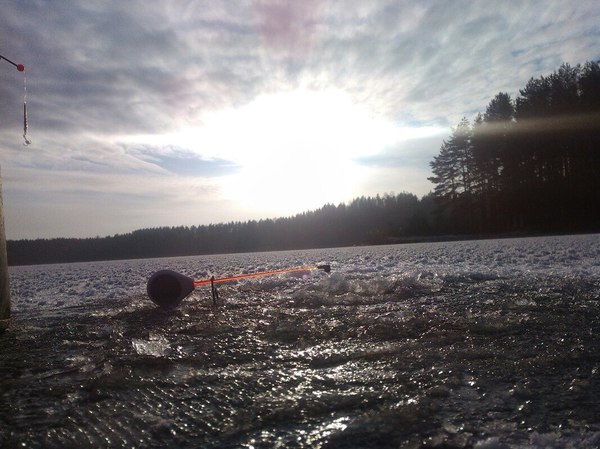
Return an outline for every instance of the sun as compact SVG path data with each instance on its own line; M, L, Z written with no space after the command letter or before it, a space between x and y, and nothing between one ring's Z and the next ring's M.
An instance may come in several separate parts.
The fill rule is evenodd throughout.
M327 203L337 204L359 197L369 170L358 162L362 158L378 154L400 140L413 137L415 131L410 128L403 128L354 101L348 93L333 89L318 90L298 89L284 92L260 95L244 106L206 114L198 125L175 133L151 138L154 145L168 145L183 148L205 160L217 159L229 161L238 168L237 172L212 179L220 197L249 216L260 217L285 216L317 208Z
M347 160L333 161L327 158L307 156L294 157L291 161L272 161L267 164L246 166L237 174L223 179L223 192L226 197L233 199L249 211L264 217L286 216L318 208L328 203L336 204L350 199L357 195L357 184L364 175L360 167Z
M223 195L248 209L271 216L275 214L292 214L319 207L326 203L339 203L357 196L360 183L367 172L354 160L358 157L375 153L392 138L396 131L392 125L375 117L365 109L353 103L348 95L335 91L298 91L261 96L246 106L237 110L224 112L207 121L203 133L204 141L210 141L219 156L235 161L241 167L240 173L222 178Z

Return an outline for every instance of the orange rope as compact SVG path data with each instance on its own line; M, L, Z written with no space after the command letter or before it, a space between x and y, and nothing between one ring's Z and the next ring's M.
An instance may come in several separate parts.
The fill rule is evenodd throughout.
M212 283L210 282L218 283L231 281L239 279L257 277L271 275L294 272L312 270L318 269L318 266L302 266L300 267L290 268L267 271L254 273L244 274L220 278L216 278L213 280L210 279L198 281L194 281L194 286L208 285Z

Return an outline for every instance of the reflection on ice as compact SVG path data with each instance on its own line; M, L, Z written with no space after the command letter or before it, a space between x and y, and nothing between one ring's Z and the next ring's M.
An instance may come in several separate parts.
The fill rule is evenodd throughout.
M158 357L164 356L170 345L169 341L164 337L160 335L151 335L148 340L138 339L132 339L132 344L135 350L138 355L146 355Z
M111 446L124 447L381 447L524 448L553 447L597 447L600 440L600 308L600 239L596 235L498 240L371 247L11 268L14 326L0 336L0 441L10 448L21 444L48 447ZM162 311L144 297L146 278L160 268L169 268L195 278L262 271L318 262L332 262L332 273L315 272L241 281L220 286L220 305L213 307L209 289L198 289L175 311Z

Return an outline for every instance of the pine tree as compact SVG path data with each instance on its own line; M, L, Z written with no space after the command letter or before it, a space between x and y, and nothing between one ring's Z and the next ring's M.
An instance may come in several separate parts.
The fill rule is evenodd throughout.
M470 208L472 200L472 174L473 160L471 148L471 127L467 119L463 118L453 131L449 139L443 142L439 153L430 164L434 176L427 179L435 184L434 194L438 202L456 226L470 226L472 221L472 214Z

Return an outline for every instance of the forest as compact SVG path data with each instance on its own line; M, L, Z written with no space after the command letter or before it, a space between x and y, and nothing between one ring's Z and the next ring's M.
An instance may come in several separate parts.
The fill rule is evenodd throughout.
M167 227L137 230L131 233L101 238L72 239L44 239L7 241L9 265L158 257L315 248L386 243L397 242L396 237L421 234L429 225L428 220L434 207L432 198L419 200L414 194L403 193L372 198L359 197L350 203L337 205L328 204L317 210L286 218L196 226Z
M434 195L438 205L437 220L445 222L445 231L461 233L544 232L597 230L600 226L600 68L597 61L573 67L565 63L551 75L530 80L514 101L507 93L499 93L491 100L484 113L476 116L471 124L466 117L454 128L451 136L443 142L439 153L431 163L433 177L427 178L435 184Z
M472 122L464 117L441 146L439 153L431 162L433 191L420 199L410 193L357 198L347 204L328 204L316 210L284 218L194 226L167 227L137 230L127 234L83 239L67 238L7 241L8 265L34 264L280 250L395 243L426 239L595 231L600 229L600 62L588 62L574 67L564 63L553 74L530 79L515 99L501 91Z

